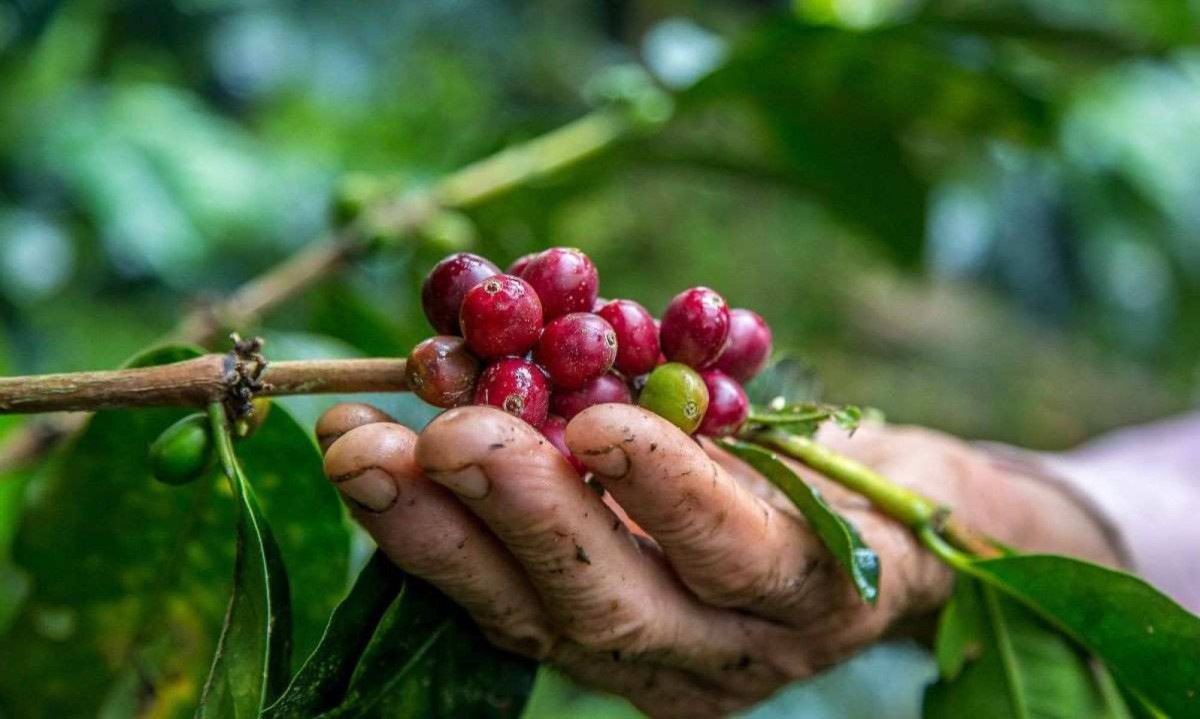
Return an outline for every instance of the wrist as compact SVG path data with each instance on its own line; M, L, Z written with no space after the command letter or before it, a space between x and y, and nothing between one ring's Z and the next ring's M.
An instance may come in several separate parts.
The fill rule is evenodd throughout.
M1013 452L987 451L989 464L1013 494L1012 504L1022 511L1023 517L1017 519L1004 541L1025 552L1062 554L1117 568L1129 568L1130 563L1119 534L1111 525L1103 513L1039 464Z

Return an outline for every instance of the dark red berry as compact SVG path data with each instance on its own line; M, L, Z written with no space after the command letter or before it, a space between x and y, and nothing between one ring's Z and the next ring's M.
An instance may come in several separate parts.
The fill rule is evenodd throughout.
M545 322L573 312L590 312L597 297L599 281L597 270L589 257L577 249L556 247L545 250L530 260L521 271L521 277L533 286L542 302Z
M536 364L521 358L510 357L499 360L487 367L481 375L476 385L475 404L496 406L536 427L541 427L547 418L550 394L549 382L543 371Z
M772 347L772 332L763 318L753 311L746 309L733 309L730 313L730 328L728 342L725 348L713 365L713 369L719 369L740 382L747 382L761 371L768 361Z
M460 309L465 293L485 279L500 273L499 268L487 259L470 253L458 253L449 256L437 263L427 276L422 287L422 305L426 316L433 327L439 334L448 335L460 334Z
M663 353L668 360L685 364L697 369L702 369L711 365L725 348L729 333L730 315L726 302L718 293L706 287L695 287L682 292L672 299L661 319L660 339Z
M542 433L546 438L568 461L578 474L583 475L588 471L583 464L571 451L565 441L565 429L568 421L559 416L550 414L541 428Z
M718 370L707 370L700 373L709 394L709 405L698 430L701 435L720 437L735 433L747 419L749 412L749 401L741 385L733 378Z
M631 300L618 299L608 303L598 310L597 314L608 322L614 329L617 339L617 353L614 367L627 376L631 377L646 373L657 366L660 349L658 330L653 317L642 305Z
M533 252L521 256L512 262L506 270L506 274L520 277L531 260L540 253Z
M575 390L556 390L550 399L553 412L568 420L589 407L599 404L611 403L632 404L632 397L629 387L619 376L609 373L594 379L582 388Z
M441 408L450 408L470 403L480 371L479 361L469 353L464 339L456 336L439 335L425 340L415 346L407 359L405 375L409 390L428 403Z
M467 292L463 300L460 316L462 331L468 345L473 352L485 359L524 354L535 344L542 330L542 308L537 294L526 281L510 275L497 275L481 282Z
M578 389L611 369L618 350L617 337L612 327L601 317L588 313L573 313L557 318L546 325L534 352L534 358L548 373L552 382L557 388Z

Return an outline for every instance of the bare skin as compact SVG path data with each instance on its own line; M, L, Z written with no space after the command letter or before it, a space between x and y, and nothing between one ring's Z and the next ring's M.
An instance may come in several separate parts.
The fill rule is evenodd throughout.
M635 406L601 405L579 414L567 428L567 443L609 492L602 500L536 430L494 408L470 407L450 410L419 435L398 424L377 422L347 429L328 449L324 466L354 514L396 565L433 583L467 610L496 645L555 664L586 685L624 696L653 717L716 717L752 705L794 680L811 676L935 611L949 597L953 576L900 525L875 511L866 501L811 473L805 474L879 552L883 568L880 600L874 607L861 602L847 578L783 497L742 463ZM822 440L890 477L950 506L963 521L1021 549L1069 554L1112 565L1118 561L1095 518L1048 483L1006 473L969 445L927 429L865 427L852 438L833 432Z

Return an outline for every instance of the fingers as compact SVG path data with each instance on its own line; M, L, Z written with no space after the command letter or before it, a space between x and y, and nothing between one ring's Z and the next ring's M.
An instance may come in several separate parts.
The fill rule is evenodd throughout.
M686 672L649 663L631 663L612 650L597 652L571 641L560 641L524 570L489 530L447 490L424 477L414 461L415 434L398 424L373 423L351 429L331 446L325 461L326 473L345 498L357 521L371 534L380 548L401 568L428 581L468 611L492 641L503 648L538 659L550 658L582 682L601 690L621 694L652 715L667 717L719 717L747 703Z
M326 411L319 419L315 428L316 438L322 452L327 452L330 446L341 436L352 429L367 424L379 422L395 422L393 418L385 412L369 404L344 402L336 404Z
M347 501L355 517L392 561L403 569L432 583L470 613L494 642L503 647L539 659L547 656L556 638L534 589L515 560L487 529L447 490L423 477L413 458L417 435L399 424L373 423L352 429L331 445L325 459L325 472Z
M518 560L536 588L546 610L568 646L575 645L592 654L610 653L621 660L672 665L701 674L718 683L730 676L727 667L752 663L746 656L756 620L703 605L680 585L668 568L644 552L592 488L587 487L563 457L535 429L494 408L470 407L448 411L429 425L417 442L416 461L430 478L457 493L461 501L484 522ZM781 681L775 668L757 663L736 678L736 685L758 688Z
M778 511L733 478L706 454L699 444L662 419L639 408L626 405L598 405L579 414L567 427L567 444L637 523L658 542L671 565L691 590L711 605L744 608L780 620L794 619L811 586L808 580L814 568L827 556L825 550L796 517Z

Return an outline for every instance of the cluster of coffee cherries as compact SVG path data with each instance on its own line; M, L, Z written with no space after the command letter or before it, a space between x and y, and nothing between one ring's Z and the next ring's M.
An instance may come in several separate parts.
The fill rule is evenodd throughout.
M406 379L411 392L441 409L471 404L496 406L536 427L582 472L582 467L566 448L563 436L567 420L596 403L636 403L668 419L685 432L722 437L736 432L748 417L749 404L742 385L762 369L771 351L771 331L761 316L747 309L730 309L719 293L704 287L689 288L673 298L659 320L634 300L598 298L599 276L593 261L578 249L555 247L519 258L504 272L484 257L464 252L446 257L431 270L422 287L422 308L437 334L415 346L407 360Z

